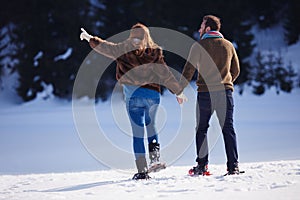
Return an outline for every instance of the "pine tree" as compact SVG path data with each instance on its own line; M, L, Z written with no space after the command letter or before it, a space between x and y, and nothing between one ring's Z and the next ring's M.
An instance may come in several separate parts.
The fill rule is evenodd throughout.
M299 9L300 11L300 6L299 1L295 0L290 0L287 2L290 2L288 6L287 12L287 16L285 20L284 21L284 27L286 31L285 34L285 38L286 40L288 45L290 45L294 44L299 40L300 32L300 23L299 25L300 14Z
M16 19L17 29L16 31L17 37L14 42L18 45L18 51L15 57L19 62L16 67L20 77L18 91L19 94L26 102L36 97L37 93L43 91L47 85L52 85L54 95L61 97L70 97L72 90L74 80L79 67L89 49L88 45L83 46L79 39L80 27L89 21L89 0L75 1L69 0L65 1L53 0L46 0L42 1L36 0L20 1L18 7L23 7L23 10Z
M83 0L79 1L69 0L62 1L56 0L29 0L23 1L11 0L6 2L4 6L0 7L0 30L12 23L15 27L10 34L11 42L15 48L12 52L5 51L8 44L3 41L5 36L0 34L0 63L8 57L16 61L14 67L19 74L20 80L18 91L19 95L26 101L34 99L38 92L43 91L47 85L52 86L54 95L65 98L70 98L75 77L82 62L91 49L87 44L79 41L80 29L83 25L88 32L106 39L116 34L129 29L133 24L140 22L151 27L160 27L172 29L193 37L198 30L204 15L211 14L219 16L222 22L221 31L226 38L235 44L240 61L241 73L236 83L240 85L240 93L244 92L243 87L250 83L258 95L270 87L276 86L281 91L291 91L294 81L292 69L283 67L284 63L277 67L280 64L273 64L272 74L267 68L264 55L259 70L257 65L254 66L248 61L253 52L253 35L250 30L254 24L259 23L261 27L269 27L286 17L285 26L287 43L292 44L298 41L300 33L298 19L299 3L295 0L268 0L264 2L256 0L248 1L232 0L228 1L218 0L213 1L195 0L191 1L177 0L172 1L166 0L157 1L147 0L143 1L137 0L117 0L113 1L101 0ZM115 63L113 62L107 69L99 82L95 81L100 77L89 78L82 87L88 88L98 84L96 95L87 94L91 96L104 100L108 98L116 82L115 77ZM185 62L181 57L165 50L164 54L166 62L180 72ZM99 59L102 55L96 54L90 58L91 70L97 70L99 66ZM285 8L289 9L286 16ZM88 95L83 93L77 96Z
M5 38L5 34L4 36L5 33L4 34L2 30L0 33L0 60L3 60L4 57L8 56L6 52L4 52L7 47L8 47L8 42L3 40L5 39ZM1 81L1 77L3 74L4 66L2 63L0 66L0 79Z
M16 62L17 61L13 59L13 57L16 53L17 48L16 47L13 43L13 39L17 36L14 34L15 28L15 24L9 20L7 20L14 17L14 13L9 12L5 6L1 6L0 9L0 87L1 85L1 77L5 74L5 70L10 70L7 72L13 73L15 70L14 65L15 67Z
M256 56L256 64L254 68L251 73L251 77L252 79L251 84L253 88L253 93L259 95L263 95L266 90L272 88L270 87L275 87L277 95L282 91L287 92L291 92L296 82L295 78L297 75L294 70L292 65L290 64L286 67L282 60L281 54L277 56L272 52L266 55L262 55L259 51Z

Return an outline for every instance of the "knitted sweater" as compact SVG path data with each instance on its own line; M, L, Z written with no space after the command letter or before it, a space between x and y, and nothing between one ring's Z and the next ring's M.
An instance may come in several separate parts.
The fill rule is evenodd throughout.
M236 79L240 72L239 61L234 47L231 42L223 38L207 38L199 41L199 43L195 43L191 48L189 56L186 64L183 71L183 76L181 79L181 84L185 87L191 80L196 70L198 71L198 75L196 83L198 87L198 92L218 91L228 89L234 90L233 83Z

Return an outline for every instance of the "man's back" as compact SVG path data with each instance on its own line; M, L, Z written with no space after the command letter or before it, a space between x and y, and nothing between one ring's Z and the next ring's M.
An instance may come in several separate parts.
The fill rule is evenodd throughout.
M207 38L198 42L204 49L207 53L203 53L203 49L201 52L202 56L199 56L198 65L198 71L199 71L197 83L199 87L200 91L206 91L210 83L212 88L214 85L221 84L225 86L225 88L233 90L233 82L239 74L239 63L237 55L232 43L227 40L223 38ZM211 61L209 62L210 59L214 62L211 65ZM207 58L208 55L211 58Z

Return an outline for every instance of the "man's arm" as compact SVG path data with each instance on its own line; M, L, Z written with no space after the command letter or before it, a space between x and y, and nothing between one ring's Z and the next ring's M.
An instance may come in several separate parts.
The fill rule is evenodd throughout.
M198 63L200 54L200 46L198 43L194 43L196 44L193 44L190 50L188 58L185 65L183 69L182 75L180 81L180 85L181 83L182 88L184 88L188 85L192 78L197 68Z
M240 70L239 60L236 52L233 46L233 56L231 62L231 66L230 71L232 78L232 82L234 82L237 78L239 76Z

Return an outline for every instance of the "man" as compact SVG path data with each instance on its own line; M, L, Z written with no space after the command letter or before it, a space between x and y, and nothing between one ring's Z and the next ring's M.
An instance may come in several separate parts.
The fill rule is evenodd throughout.
M233 83L238 76L240 71L238 58L234 46L228 40L224 39L223 35L219 32L221 27L221 23L218 17L211 15L206 15L203 19L199 32L200 32L200 41L192 46L190 52L187 62L184 67L181 83L185 87L192 78L196 70L198 71L197 84L198 88L197 103L197 115L196 142L197 156L196 161L198 165L190 170L190 174L203 175L208 175L208 150L207 133L209 125L209 120L215 110L222 130L224 140L227 159L227 166L228 174L239 174L237 144L235 131L233 125L233 100L232 93L234 89Z

